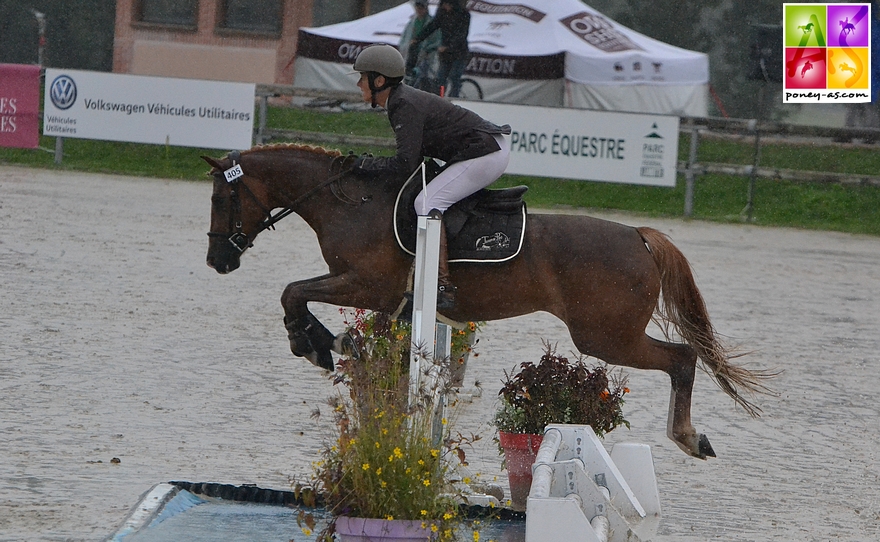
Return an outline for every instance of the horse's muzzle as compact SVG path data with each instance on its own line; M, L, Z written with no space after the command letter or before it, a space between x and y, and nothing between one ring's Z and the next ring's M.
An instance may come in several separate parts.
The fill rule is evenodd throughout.
M206 261L207 265L221 274L227 274L237 269L240 265L240 256L247 247L243 249L234 243L223 234L219 235L217 234L209 233L209 243Z
M209 251L206 260L207 265L215 270L220 274L227 274L237 269L240 265L240 259L237 255L229 253L218 255L212 254L212 251Z

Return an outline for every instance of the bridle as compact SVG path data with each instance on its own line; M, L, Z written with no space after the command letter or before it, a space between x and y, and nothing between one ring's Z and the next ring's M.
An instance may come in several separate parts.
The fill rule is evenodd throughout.
M227 178L224 171L217 171L213 173L214 179L229 183L231 189L229 198L230 202L228 228L227 232L207 232L208 237L226 238L235 249L240 253L253 246L252 240L264 230L273 229L275 224L292 213L297 206L320 190L337 181L349 170L343 167L338 173L329 175L328 179L313 187L298 197L290 204L273 215L270 209L263 205L249 187L244 183L242 175L231 179ZM241 198L239 194L239 185L243 190L263 212L265 217L258 225L252 236L245 233L242 228L241 211ZM240 164L241 151L232 151L226 156L231 162L231 169ZM342 156L333 158L330 167L331 171L338 160L342 165L347 157ZM366 197L358 204L367 201Z

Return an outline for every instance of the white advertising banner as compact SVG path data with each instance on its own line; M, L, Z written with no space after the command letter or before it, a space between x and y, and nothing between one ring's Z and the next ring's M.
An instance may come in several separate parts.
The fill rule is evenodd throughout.
M457 101L460 105L499 125L510 124L512 128L510 162L506 172L511 174L675 187L678 153L679 117L675 116L622 113L515 105L469 101Z
M52 136L221 149L246 149L252 147L255 84L140 76L97 72L53 69L46 69L43 135Z

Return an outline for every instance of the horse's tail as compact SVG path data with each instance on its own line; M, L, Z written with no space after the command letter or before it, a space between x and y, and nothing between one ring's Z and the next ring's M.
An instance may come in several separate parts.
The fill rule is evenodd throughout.
M752 394L759 393L774 393L761 382L777 374L763 370L753 371L730 363L731 353L717 338L702 296L697 286L689 263L683 254L663 233L649 227L641 227L636 229L650 251L661 276L661 299L658 303L657 312L661 324L671 324L680 337L695 350L702 363L701 368L711 376L717 384L722 389L753 417L758 417L762 411L759 407L742 396L740 389Z

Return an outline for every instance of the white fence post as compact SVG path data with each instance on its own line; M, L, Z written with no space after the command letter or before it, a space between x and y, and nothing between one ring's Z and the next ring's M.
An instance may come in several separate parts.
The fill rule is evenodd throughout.
M423 216L418 216L412 324L412 343L410 369L410 403L414 402L419 389L421 374L421 353L425 352L430 353L434 352L440 235L441 220Z

